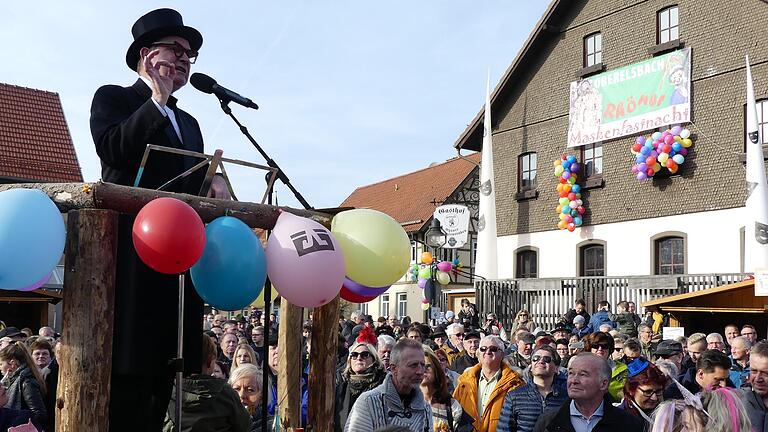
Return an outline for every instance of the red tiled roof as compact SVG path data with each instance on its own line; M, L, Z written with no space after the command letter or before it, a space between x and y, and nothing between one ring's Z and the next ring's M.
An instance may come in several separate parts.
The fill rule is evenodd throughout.
M358 188L339 206L342 207L369 208L384 212L402 224L406 232L412 232L419 231L431 218L435 208L455 191L470 174L476 165L457 157L424 169ZM467 157L478 164L480 160L480 153L475 153Z
M55 93L0 83L0 178L4 177L22 180L45 182L83 182L82 174L61 105L59 95Z

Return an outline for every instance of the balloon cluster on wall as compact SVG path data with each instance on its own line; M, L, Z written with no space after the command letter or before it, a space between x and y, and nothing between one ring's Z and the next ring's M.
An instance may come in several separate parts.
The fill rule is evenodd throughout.
M422 253L419 263L414 263L408 271L408 275L413 282L417 282L418 287L422 289L422 302L421 306L424 311L428 310L430 306L428 297L434 295L434 286L430 286L433 282L433 275L435 280L442 286L448 285L451 281L450 272L457 272L460 263L457 258L452 261L444 261L436 262L432 253L427 251Z
M664 167L672 174L676 173L688 154L688 150L693 144L690 135L690 130L675 126L663 132L654 132L650 138L643 136L638 136L631 149L632 153L636 158L631 170L639 182L652 177Z
M581 186L576 183L581 167L574 155L562 155L560 158L554 161L554 174L559 180L556 190L559 197L558 205L555 210L559 219L557 226L561 230L567 229L568 231L572 232L583 224L583 215L585 211L581 197Z

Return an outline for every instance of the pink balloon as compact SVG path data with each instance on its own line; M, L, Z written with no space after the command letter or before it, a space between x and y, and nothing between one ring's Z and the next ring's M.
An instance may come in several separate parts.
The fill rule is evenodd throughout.
M449 272L452 268L452 263L448 261L441 261L441 262L437 264L438 271L439 270L445 272Z
M294 305L309 308L318 307L329 302L339 294L345 278L345 270L344 259L341 248L329 229L312 220L300 217L287 212L281 212L267 245L266 251L268 276L281 296Z
M45 276L45 277L31 285L23 288L17 289L17 291L34 291L34 290L39 288L46 284L51 277L52 275L50 272L49 274Z

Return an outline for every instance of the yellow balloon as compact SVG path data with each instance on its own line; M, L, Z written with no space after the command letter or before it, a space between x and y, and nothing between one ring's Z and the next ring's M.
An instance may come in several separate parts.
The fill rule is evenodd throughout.
M431 264L433 261L433 257L432 253L427 251L428 252L423 252L421 256L421 262L424 264Z
M449 274L445 272L439 271L437 274L437 280L441 285L445 285L449 284L451 280Z
M684 148L688 148L692 146L693 143L691 139L690 138L686 138L681 140L681 143Z
M426 303L422 303L421 306L422 310L425 311L429 310L430 308L430 304Z
M251 307L262 308L266 307L265 306L264 297L264 291L262 288L262 290L255 300L251 303ZM273 286L272 285L271 293L272 303L279 296L277 291L275 287Z
M347 277L360 284L370 287L378 287L389 286L401 279L410 265L410 240L401 225L392 218L384 213L370 209L355 209L338 213L332 220L331 230L341 247L345 261Z

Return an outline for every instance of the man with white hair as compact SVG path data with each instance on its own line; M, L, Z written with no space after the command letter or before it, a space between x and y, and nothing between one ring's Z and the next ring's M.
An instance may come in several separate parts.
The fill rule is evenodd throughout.
M453 397L461 404L464 414L469 415L473 420L474 430L480 432L492 432L496 431L505 396L508 392L525 384L522 378L504 362L503 342L498 336L488 335L481 339L478 350L480 358L478 364L466 370L459 378Z
M344 426L344 432L371 431L384 426L403 426L409 431L420 432L433 430L432 410L430 404L424 398L419 386L424 376L426 368L424 351L421 343L413 339L403 338L395 346L392 350L390 360L390 371L381 385L360 395L354 405Z
M377 343L377 352L380 359L385 370L389 372L390 366L390 358L391 352L396 343L395 339L391 336L384 334L378 336Z
M54 338L55 334L54 330L50 327L46 326L39 328L39 336L45 337L48 338Z
M729 376L736 388L745 387L749 387L750 385L748 381L750 370L750 366L749 362L750 358L750 350L752 345L746 337L740 336L731 339L731 353L730 357L732 361L732 366Z
M725 343L723 339L723 336L718 333L711 333L706 336L707 345L707 349L714 349L719 350L725 352Z
M463 325L455 323L448 326L446 330L448 340L441 349L447 354L449 362L452 365L455 359L459 357L461 352L464 349L463 342L465 334Z

